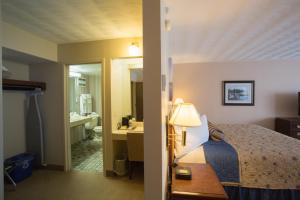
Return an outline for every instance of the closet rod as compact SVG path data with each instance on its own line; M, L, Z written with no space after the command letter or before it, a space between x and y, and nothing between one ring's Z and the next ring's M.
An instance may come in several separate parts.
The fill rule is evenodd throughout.
M40 88L42 90L46 90L46 83L44 82L27 81L23 80L5 79L4 79L2 79L2 86L3 90L23 90L21 91L35 90L36 88Z

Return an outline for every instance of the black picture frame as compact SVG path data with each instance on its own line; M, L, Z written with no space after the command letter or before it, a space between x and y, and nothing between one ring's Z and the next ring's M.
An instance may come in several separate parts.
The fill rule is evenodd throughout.
M253 80L241 80L237 81L223 81L223 105L226 106L254 106L255 104L255 81ZM246 95L242 94L240 93L246 93ZM229 94L232 93L232 95Z

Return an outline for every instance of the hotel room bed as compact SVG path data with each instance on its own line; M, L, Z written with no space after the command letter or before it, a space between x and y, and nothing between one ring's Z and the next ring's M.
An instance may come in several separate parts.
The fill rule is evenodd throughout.
M273 200L280 199L300 199L300 141L286 136L271 130L257 125L237 125L222 124L217 125L218 129L222 130L224 134L224 140L218 141L209 140L202 145L178 159L177 162L194 163L207 163L211 164L225 188L231 200L232 199L251 199L255 200L260 199L268 199Z

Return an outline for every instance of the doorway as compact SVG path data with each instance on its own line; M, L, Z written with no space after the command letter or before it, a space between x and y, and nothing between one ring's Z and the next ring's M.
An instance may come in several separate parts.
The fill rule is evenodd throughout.
M69 118L70 120L68 134L69 132L69 161L70 169L72 170L88 172L103 172L103 145L102 122L102 66L99 62L95 64L87 64L69 65L67 94L68 98Z
M143 167L144 157L143 159L144 133L143 98L143 57L137 58L118 58L112 60L111 73L111 116L113 143L114 172L120 176L128 174L130 178L136 179L138 178L143 179ZM128 160L128 165L126 168L126 160Z

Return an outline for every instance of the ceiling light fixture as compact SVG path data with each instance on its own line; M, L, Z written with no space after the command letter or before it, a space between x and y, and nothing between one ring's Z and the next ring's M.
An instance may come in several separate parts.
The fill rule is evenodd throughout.
M81 73L70 71L69 72L69 77L75 77L80 78L81 77Z
M140 53L140 49L137 43L132 43L129 47L128 49L130 57L131 56L138 56Z

